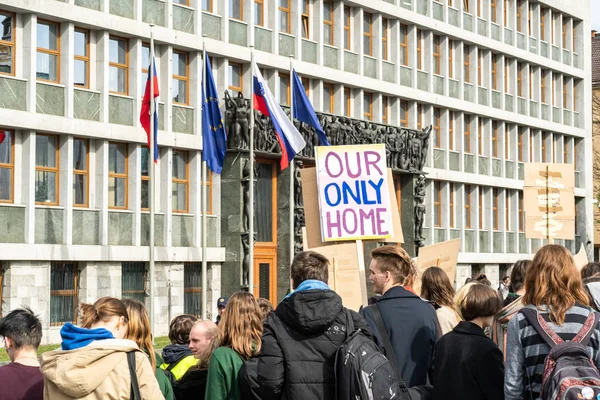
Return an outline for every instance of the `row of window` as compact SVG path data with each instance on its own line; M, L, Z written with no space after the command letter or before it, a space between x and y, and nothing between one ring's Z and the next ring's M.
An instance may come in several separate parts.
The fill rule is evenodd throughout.
M60 157L59 136L36 134L35 163L35 203L42 205L59 205ZM125 143L109 142L108 185L108 207L112 209L128 209L129 185L130 174L128 165L131 146ZM90 167L89 163L90 139L73 138L73 207L89 207L89 185ZM189 152L173 148L172 155L172 176L171 180L172 200L173 213L189 213L189 165L190 159ZM1 131L0 150L0 202L12 203L14 199L14 131ZM149 210L149 150L145 147L141 147L141 210ZM208 190L208 200L211 199L212 177L210 173L207 184ZM209 200L209 213L213 203Z

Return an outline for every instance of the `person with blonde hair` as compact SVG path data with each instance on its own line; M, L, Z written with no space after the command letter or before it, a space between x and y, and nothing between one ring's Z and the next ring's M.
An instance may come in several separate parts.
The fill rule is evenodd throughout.
M435 302L436 312L441 330L443 335L451 331L459 323L459 319L454 302L455 291L447 274L439 267L432 266L426 269L423 273L421 291L421 297L431 302Z
M138 346L148 357L153 370L155 370L155 375L161 391L166 400L173 400L173 390L170 381L161 369L157 367L156 356L153 345L151 329L149 317L146 307L141 301L134 299L122 299L127 309L129 320L126 338L135 342Z
M115 298L103 297L92 304L84 304L80 305L81 328L67 322L61 329L62 349L44 353L41 357L41 368L44 379L44 399L60 400L75 399L101 399L130 400L132 391L138 391L142 400L153 400L164 399L147 356L141 351L135 342L126 339L129 315L123 302ZM130 373L133 368L135 376Z
M230 297L220 320L218 338L220 347L214 350L209 362L205 398L212 400L239 400L243 397L240 391L239 374L243 362L259 354L261 349L261 338L263 327L261 318L262 313L253 295L246 292L237 292Z
M540 392L545 360L551 348L530 322L524 312L530 312L542 318L553 332L564 341L571 341L594 316L594 312L589 306L589 300L584 290L581 278L571 254L564 246L550 244L538 250L525 275L525 292L521 300L526 306L509 322L506 349L505 400L538 399ZM596 367L600 366L600 328L596 324L589 342L586 347Z

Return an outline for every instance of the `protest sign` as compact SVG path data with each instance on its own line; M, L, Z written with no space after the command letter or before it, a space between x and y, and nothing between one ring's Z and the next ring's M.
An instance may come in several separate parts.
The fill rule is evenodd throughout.
M582 243L579 252L573 256L575 262L576 268L580 271L582 270L584 266L588 263L588 259L587 254L585 250L585 248L583 244Z
M413 286L414 291L418 294L420 294L421 288L421 278L424 271L428 268L434 266L440 267L448 276L454 287L454 285L456 274L456 269L460 247L460 239L451 240L420 248L416 266L418 275Z
M391 207L388 189L385 144L374 144L372 145L338 146L320 146L315 148L317 177L318 198L321 220L321 237L324 242L389 238L392 234Z

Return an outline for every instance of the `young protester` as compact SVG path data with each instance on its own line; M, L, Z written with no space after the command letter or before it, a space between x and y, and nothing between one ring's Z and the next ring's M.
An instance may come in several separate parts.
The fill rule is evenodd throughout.
M10 364L0 367L0 400L42 400L44 387L43 380L37 355L37 351L42 338L42 326L37 316L27 306L13 311L0 320L0 336L4 342L4 346L11 362Z
M526 271L529 266L532 262L529 260L518 260L513 266L511 271L509 293L504 300L503 305L505 307L521 297L525 292L524 282L525 278Z
M161 392L166 400L173 400L173 391L170 381L161 369L157 367L154 349L152 342L152 338L150 322L147 310L144 304L138 300L131 299L122 300L126 307L128 313L129 321L127 328L127 333L125 338L134 341L138 346L147 356L155 373L156 378L160 388Z
M459 322L459 318L456 312L456 308L454 302L455 291L449 278L441 268L433 266L428 268L423 272L421 292L421 297L431 302L434 302L437 307L436 312L440 326L443 335L451 331Z
M600 263L594 262L590 262L583 267L581 271L581 275L582 279L584 279L592 277L596 275L600 275Z
M503 301L508 296L510 284L510 277L508 276L504 276L499 286L498 291Z
M220 320L218 338L220 346L213 353L210 359L206 388L205 398L212 400L241 400L243 395L240 391L239 372L244 361L259 354L261 347L261 338L263 327L261 317L262 313L252 294L245 292L237 292L230 297Z
M195 358L199 359L204 350L209 347L218 333L218 327L214 322L207 320L201 320L203 321L198 321L193 325L189 335L189 348L192 352Z
M531 265L527 270L525 280L526 291L522 299L527 308L536 311L556 334L564 341L570 341L578 334L593 310L587 305L588 299L582 285L581 277L575 266L572 255L565 247L558 245L546 245L537 251ZM527 319L522 310L509 322L506 352L505 400L537 399L540 393L544 363L550 347ZM600 354L598 346L600 342L600 327L596 326L587 347L592 360L596 367L600 366Z
M206 396L205 398L209 364L212 354L219 344L218 338L214 335L207 346L196 352L194 352L194 356L198 359L198 363L190 368L180 380L175 383L174 390L176 400L210 400ZM215 324L211 321L200 321L194 326L196 327L204 322L209 322ZM192 333L195 331L193 327Z
M41 354L41 368L44 379L44 399L60 400L73 399L101 399L130 400L132 391L132 382L128 360L128 353L132 353L134 357L137 382L137 388L143 400L164 399L147 356L139 349L135 342L125 339L128 321L128 314L125 305L119 299L104 297L91 304L80 305L81 328L67 322L61 329L62 349Z
M491 325L493 317L502 306L502 301L497 292L490 287L479 283L469 283L461 288L456 295L456 310L463 319L453 330L438 341L435 348L435 359L433 373L433 400L503 400L504 368L502 354L498 348L484 333L484 329Z
M193 325L199 320L193 315L182 314L176 317L171 321L168 336L172 343L164 347L162 354L163 363L159 366L166 374L169 378L172 384L183 376L191 366L195 365L197 361L189 347L189 335Z
M262 317L263 323L267 318L273 311L274 313L274 309L269 300L265 298L257 298L257 303L262 313Z

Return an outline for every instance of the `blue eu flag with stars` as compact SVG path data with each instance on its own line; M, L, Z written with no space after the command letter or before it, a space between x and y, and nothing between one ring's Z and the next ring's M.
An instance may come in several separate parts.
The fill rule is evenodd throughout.
M205 76L207 81L204 86L203 95L202 125L203 145L203 158L212 172L220 174L222 170L226 151L226 135L223 117L219 105L218 95L210 63L209 57L206 57L205 64L206 71Z

